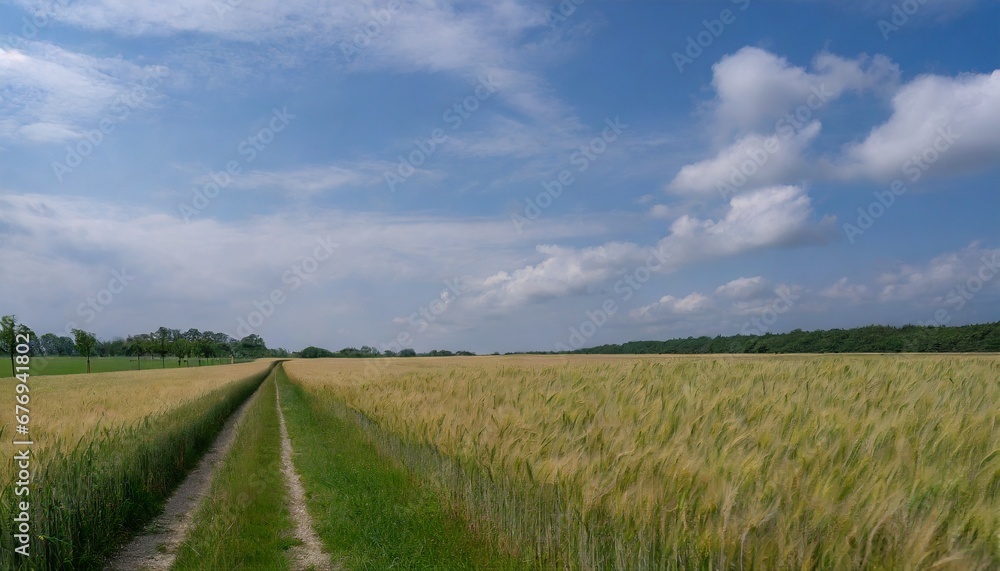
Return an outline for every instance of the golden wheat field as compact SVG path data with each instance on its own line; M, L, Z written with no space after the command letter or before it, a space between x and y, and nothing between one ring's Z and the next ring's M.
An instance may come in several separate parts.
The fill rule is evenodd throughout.
M893 355L807 356L571 356L394 359L386 362L359 360L297 360L286 363L287 373L320 403L343 404L393 453L484 528L497 531L515 548L536 550L538 559L571 568L617 567L622 568L928 568L983 569L1000 567L1000 355Z
M267 369L271 360L252 362L226 366L188 368L32 377L30 381L31 436L37 450L43 449L47 443L57 439L72 443L97 429L106 428L110 429L133 424L155 414L166 412L215 390ZM14 402L14 382L0 383L0 398L7 402ZM5 437L0 443L0 458L8 458L12 448L11 439ZM9 435L10 425L3 433Z

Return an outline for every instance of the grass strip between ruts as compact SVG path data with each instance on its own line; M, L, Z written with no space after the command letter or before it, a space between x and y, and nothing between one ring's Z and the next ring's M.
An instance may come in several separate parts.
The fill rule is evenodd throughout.
M280 365L276 371L282 406L295 452L295 464L305 487L308 507L319 535L330 553L348 569L518 569L530 567L530 562L515 561L486 538L475 535L464 520L445 510L439 498L429 489L420 484L397 460L381 455L356 424L339 416L336 407L319 400L288 379Z

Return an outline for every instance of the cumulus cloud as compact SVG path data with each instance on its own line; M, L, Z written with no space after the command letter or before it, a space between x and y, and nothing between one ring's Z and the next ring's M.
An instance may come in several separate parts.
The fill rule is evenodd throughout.
M684 166L669 185L669 190L681 194L697 194L718 193L723 197L729 196L742 189L750 189L786 183L804 174L806 166L801 154L821 131L821 124L814 120L799 131L791 129L766 136L755 134L748 135L721 151L714 157Z
M967 292L973 289L980 291L985 290L997 291L1000 287L1000 249L984 249L976 242L957 252L946 253L935 257L925 264L900 264L895 270L881 274L876 281L881 287L878 297L880 301L903 301L944 295L944 291L964 287Z
M500 311L547 299L582 293L592 286L600 283L644 259L645 253L641 247L631 243L613 242L592 248L578 249L549 245L539 245L536 250L546 258L540 263L523 267L512 272L501 271L487 277L482 283L478 297L471 303L472 307L493 311Z
M725 57L713 66L713 86L717 94L715 105L716 119L724 131L772 132L776 122L798 106L812 104L818 107L848 91L860 92L866 90L886 88L898 81L899 70L886 56L864 57L849 59L824 52L814 58L811 71L793 65L786 59L757 47L745 47L733 54Z
M712 293L692 292L680 298L670 295L663 296L658 301L630 311L628 317L631 322L649 325L669 324L681 318L689 323L693 320L697 321L732 324L736 321L745 320L747 316L758 315L782 300L788 303L788 307L802 296L805 287L795 284L780 284L773 286L769 280L760 276L738 278L718 287Z
M952 78L932 75L922 76L903 86L892 100L893 113L887 121L873 129L866 139L847 148L844 163L838 167L839 175L849 178L868 177L879 179L900 178L914 182L926 173L937 176L965 172L994 165L1000 153L1000 69L989 74L968 74Z
M736 300L745 301L760 299L772 291L772 287L770 281L761 276L756 276L752 277L742 277L727 283L717 288L714 293L715 296L722 296Z
M662 272L669 272L681 266L715 258L725 257L769 247L786 247L823 242L835 231L832 219L814 220L809 198L801 188L792 186L761 189L733 198L724 216L717 220L697 218L689 215L683 215L671 224L669 234L651 247L642 247L633 243L614 242L595 247L578 249L556 246L538 246L538 253L544 256L543 261L509 272L500 272L486 278L478 287L478 294L469 300L468 308L488 312L505 311L541 300L583 293L622 272L643 265L650 265Z
M834 220L830 217L813 224L813 211L810 199L803 188L796 186L781 186L761 189L732 198L725 216L719 220L701 219L688 215L678 218L671 226L671 233L658 244L660 250L669 252L675 259L689 262L711 257L726 256L767 247L791 246L823 242L832 235Z
M679 299L669 295L663 297L657 302L636 309L630 312L630 317L639 321L648 321L659 318L665 315L689 314L703 312L714 307L714 299L698 292L694 292L684 297Z

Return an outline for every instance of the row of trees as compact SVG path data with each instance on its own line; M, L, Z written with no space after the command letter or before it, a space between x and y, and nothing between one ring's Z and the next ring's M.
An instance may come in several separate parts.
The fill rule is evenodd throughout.
M126 337L101 341L92 333L77 329L72 330L72 337L48 333L38 336L12 314L0 318L0 353L9 354L13 370L17 335L28 334L31 354L39 356L83 356L87 358L87 369L90 373L90 357L136 356L139 369L143 356L159 357L163 367L168 356L177 358L179 366L196 357L200 366L202 359L224 358L241 359L268 357L288 357L288 352L283 349L268 349L263 339L255 333L238 340L224 333L203 332L193 328L186 331L162 327L150 333L133 334Z
M433 350L429 352L418 354L413 348L405 348L398 352L387 350L380 353L375 347L363 346L359 349L348 347L335 352L322 348L311 346L291 355L295 357L310 358L363 358L386 357L445 356L472 356L476 353L464 351Z
M1000 352L1000 322L965 326L943 327L907 325L902 327L872 325L858 328L808 331L797 330L780 334L692 337L662 341L638 341L580 349L573 353L610 354L686 354L709 353L839 353L862 352L883 353L906 352Z

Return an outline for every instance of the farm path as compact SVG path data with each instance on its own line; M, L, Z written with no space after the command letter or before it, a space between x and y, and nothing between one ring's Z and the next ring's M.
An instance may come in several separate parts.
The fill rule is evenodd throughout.
M113 558L105 569L109 571L154 571L167 570L173 565L177 549L185 540L190 530L198 507L207 495L216 469L227 455L236 435L236 430L250 404L262 392L260 388L249 398L229 417L209 450L168 500L163 513L150 523L141 535L135 537Z
M305 492L292 460L293 450L281 406L280 393L275 382L276 400L282 443L282 466L289 498L288 508L295 527L295 536L303 543L289 549L291 568L296 571L310 569L318 571L327 571L332 569L329 556L323 552L321 541L315 531L305 503Z

